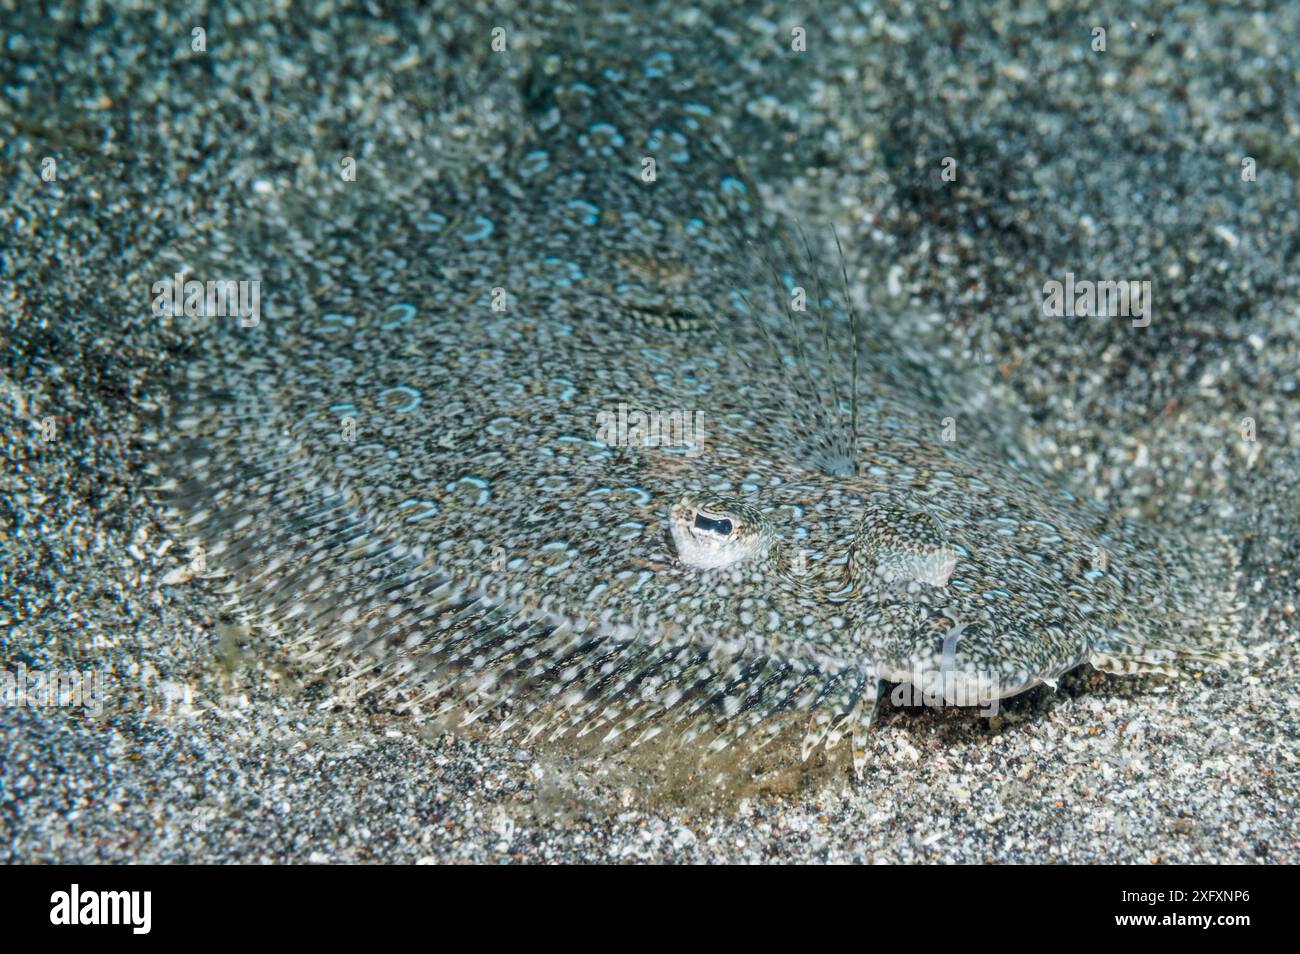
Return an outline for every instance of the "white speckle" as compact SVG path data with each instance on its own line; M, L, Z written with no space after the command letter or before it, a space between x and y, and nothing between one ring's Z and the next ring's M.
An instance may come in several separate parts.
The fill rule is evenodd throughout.
M167 586L172 586L179 585L190 582L194 579L194 573L188 565L184 565L169 572L160 580L160 585Z
M903 269L901 265L895 264L890 270L887 279L887 292L892 297L901 297L903 290L901 279Z
M1236 248L1239 243L1239 238L1230 230L1224 226L1216 226L1213 233L1232 248Z

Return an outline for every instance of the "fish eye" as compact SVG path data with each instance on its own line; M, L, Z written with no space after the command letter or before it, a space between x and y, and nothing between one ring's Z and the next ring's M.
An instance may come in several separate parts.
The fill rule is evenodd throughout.
M697 569L714 569L765 556L772 542L773 534L767 518L756 508L729 498L713 498L701 499L686 494L670 509L669 527L677 557L683 565Z
M697 512L695 516L694 528L724 536L729 536L733 530L733 523L727 518L713 519L709 518L702 514Z

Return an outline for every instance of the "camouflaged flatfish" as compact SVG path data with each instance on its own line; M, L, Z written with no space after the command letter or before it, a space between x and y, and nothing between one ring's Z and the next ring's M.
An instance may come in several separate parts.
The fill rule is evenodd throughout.
M849 736L859 772L883 681L912 683L950 704L978 704L1013 695L1086 663L1110 673L1174 673L1178 662L1234 659L1234 551L1223 538L1127 524L1042 475L1004 423L929 355L911 352L862 301L831 230L788 228L769 212L725 125L685 87L658 84L651 69L558 64L541 53L527 79L525 123L492 167L429 184L418 203L374 203L360 214L385 222L385 247L350 245L346 227L320 223L298 256L303 274L282 276L257 327L210 321L160 451L160 469L181 530L254 618L272 624L296 653L413 709L455 708L528 738L591 734L635 743L671 728L714 749L767 736L783 714L807 712L804 754Z

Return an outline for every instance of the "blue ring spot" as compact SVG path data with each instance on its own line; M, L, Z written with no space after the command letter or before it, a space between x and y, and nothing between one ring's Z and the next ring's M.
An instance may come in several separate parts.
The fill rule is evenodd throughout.
M580 437L569 435L563 435L556 439L557 443L577 444L585 445L594 449L599 452L588 459L590 460L601 459L613 456L609 448L606 444Z
M416 522L437 514L439 510L436 504L431 501L409 498L398 505L400 510L405 510L409 508L422 508L416 513L406 517L405 522L409 523Z
M399 303L391 306L385 311L385 315L390 315L396 312L401 316L380 324L381 330L391 330L402 326L410 322L416 311L415 306L405 303Z
M479 489L479 494L475 501L476 507L487 503L491 496L487 481L473 475L465 475L447 484L444 489L449 493L453 493L459 485L465 484Z
M484 216L480 215L475 217L473 221L478 227L469 232L461 234L462 239L467 242L474 242L481 241L489 237L493 232L494 226L491 220Z
M447 222L447 218L439 213L431 212L423 221L416 224L417 230L424 232L432 232L441 231Z
M643 506L650 503L652 499L652 495L646 490L638 486L625 486L624 491L632 493L637 496L636 505Z
M590 225L596 224L600 210L597 206L589 202L579 199L573 199L566 203L566 207L578 210L583 213L581 220L583 224Z
M403 414L408 413L419 405L422 399L420 393L415 389L404 386L397 386L380 391L379 397L381 400L393 394L401 394L407 396L408 402L399 407L392 408L394 413Z
M549 166L549 155L544 151L538 150L527 153L523 158L518 170L520 178L528 179L546 170Z
M665 51L660 51L651 55L644 64L644 72L646 77L661 77L675 68L672 55Z
M321 321L327 324L323 330L330 331L339 331L345 328L356 324L354 316L331 312L327 312L321 315Z

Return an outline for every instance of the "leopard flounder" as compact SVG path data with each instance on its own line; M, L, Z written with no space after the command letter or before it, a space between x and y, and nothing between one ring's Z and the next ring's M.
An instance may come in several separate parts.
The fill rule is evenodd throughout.
M849 739L860 773L882 681L912 682L950 703L979 704L1018 693L1085 663L1113 673L1175 673L1177 662L1235 659L1236 605L1233 550L1224 538L1123 522L1044 476L1000 419L930 357L899 342L865 306L831 230L787 228L769 209L711 110L657 87L649 69L577 66L528 91L530 123L504 161L482 175L429 185L434 211L375 207L392 222L387 249L351 249L353 283L331 281L333 298L317 305L304 278L256 328L210 324L161 447L163 482L183 534L205 548L209 571L230 578L230 594L259 620L272 622L297 653L421 711L450 706L526 738L589 735L635 743L671 728L710 750L770 738L783 713L808 713L802 754ZM383 298L363 278L394 273L406 294ZM302 258L330 261L340 237L326 232ZM648 179L643 156L661 159Z

